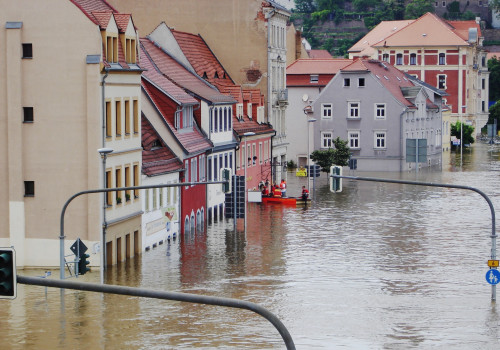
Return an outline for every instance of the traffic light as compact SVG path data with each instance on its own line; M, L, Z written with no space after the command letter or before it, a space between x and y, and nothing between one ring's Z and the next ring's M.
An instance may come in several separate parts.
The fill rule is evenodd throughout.
M341 192L342 190L342 179L333 177L333 175L337 175L342 176L342 167L334 165L330 167L330 191L333 192Z
M232 183L231 169L229 168L221 168L220 171L220 175L221 181L227 181L227 182L222 184L222 191L225 193L231 193Z
M78 274L83 275L88 272L90 271L90 268L86 266L91 263L86 259L90 258L90 255L88 254L82 254L82 255L79 260L78 265Z
M0 299L15 299L17 295L17 286L16 267L15 250L12 248L0 248Z

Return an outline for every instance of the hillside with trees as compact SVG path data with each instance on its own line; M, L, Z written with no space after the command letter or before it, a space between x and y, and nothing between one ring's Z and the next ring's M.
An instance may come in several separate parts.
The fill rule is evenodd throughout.
M335 57L346 57L348 49L365 35L369 31L382 21L410 19L415 19L428 12L434 12L434 1L428 0L319 0L295 0L296 6L292 14L291 19L296 28L302 28L304 36L308 41L313 49L323 49L328 51ZM469 11L460 12L460 7L457 0L448 4L443 17L447 19L462 20L474 19L477 15Z

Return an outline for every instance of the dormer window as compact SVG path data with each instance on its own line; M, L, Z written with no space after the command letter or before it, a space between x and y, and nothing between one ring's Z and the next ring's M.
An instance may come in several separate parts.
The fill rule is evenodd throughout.
M248 103L247 106L247 114L250 119L252 119L252 103Z
M152 151L153 150L157 149L162 148L162 146L161 142L157 139L154 141L153 142L151 146Z
M193 106L189 105L191 106L183 106L182 110L177 110L175 113L175 127L177 130L184 129L192 129L193 125Z
M236 105L236 109L237 115L236 115L239 120L242 120L243 116L243 105L244 104L240 103Z
M118 61L118 37L108 36L106 38L106 60L110 63L117 63Z
M217 72L215 72L214 77L216 79L220 78L219 77Z
M136 53L136 40L134 39L125 39L126 55L125 53L127 63L135 64L137 62Z
M319 75L310 75L310 83L318 83L319 79Z

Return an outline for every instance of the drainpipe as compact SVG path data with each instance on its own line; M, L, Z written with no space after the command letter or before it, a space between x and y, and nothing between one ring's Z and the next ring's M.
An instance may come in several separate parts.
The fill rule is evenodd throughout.
M403 157L403 143L404 139L403 134L403 116L408 110L408 108L406 108L401 112L400 117L400 152L399 150L400 156L400 172L404 171L403 170L403 159L407 158L405 157Z
M106 260L106 231L107 227L106 210L106 199L107 193L103 193L103 206L102 204L103 214L102 232L101 243L101 265L100 269L101 273L100 280L101 278L101 284L104 284L104 271ZM102 88L101 90L102 94L101 98L102 108L102 148L106 147L105 146L106 132L106 115L105 92L105 81L109 73L108 69L105 69L105 74L102 78ZM106 185L106 173L105 164L106 154L103 157L103 189Z
M273 174L275 170L273 164L273 147L272 145L273 139L276 135L277 131L273 129L274 133L275 134L271 135L270 153L271 167L271 186L273 183ZM273 126L269 123L269 124L271 127Z
M108 76L109 72L108 69L105 69L105 74L102 79L101 83L102 89L101 88L102 94L101 98L102 106L102 116L103 120L102 125L102 146L104 149L105 145L105 141L106 133L105 135L106 125L106 115L105 94L105 86L106 82L105 81Z

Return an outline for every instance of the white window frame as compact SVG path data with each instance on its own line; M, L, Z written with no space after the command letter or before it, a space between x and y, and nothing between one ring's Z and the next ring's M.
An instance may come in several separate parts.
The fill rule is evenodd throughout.
M333 104L331 103L322 103L321 106L321 119L332 119L333 115Z
M446 65L446 53L441 52L439 53L438 54L438 65ZM442 64L441 62L441 57L444 57L443 62Z
M446 90L447 86L446 81L447 83L447 75L443 74L438 74L437 79L437 88L441 90ZM440 78L443 77L444 77L444 86L442 87L440 87Z
M352 130L348 131L348 144L350 149L360 149L360 130ZM353 141L357 144L354 146L352 145Z
M343 87L350 87L351 83L350 85L350 81L351 79L349 78L344 78L343 81Z
M347 116L348 119L360 119L360 101L348 101Z
M375 130L374 133L374 149L378 149L380 150L385 149L383 150L387 149L387 132L384 130Z
M322 131L321 134L321 143L320 148L323 149L333 148L333 131Z
M319 81L319 75L311 74L310 77L310 83L312 83L317 84Z
M252 119L253 115L252 114L252 103L247 103L247 114L250 119Z
M237 118L240 119L243 117L243 105L242 103L238 103L236 106L237 114Z
M386 107L386 103L375 103L374 106L374 115L375 119L386 119L387 110Z
M360 77L359 79L358 77L358 87L365 87L366 85L366 79L364 77ZM361 83L362 81L362 85Z
M412 65L417 65L417 54L415 53L410 53L409 60L410 60L409 64Z
M399 54L401 53L397 54L396 55L396 62L395 60L396 65L403 65L404 61L403 56L403 54Z

